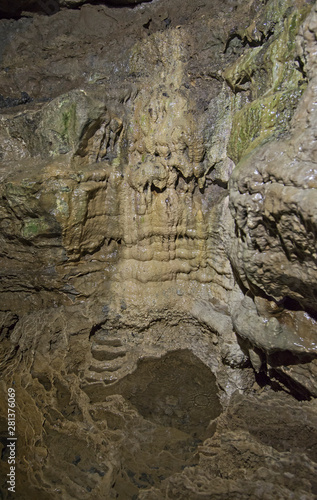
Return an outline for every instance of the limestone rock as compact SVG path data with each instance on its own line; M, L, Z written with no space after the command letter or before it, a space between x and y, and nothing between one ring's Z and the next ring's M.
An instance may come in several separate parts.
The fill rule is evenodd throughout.
M232 262L244 284L255 297L256 304L262 300L262 306L256 310L251 297L246 297L248 314L243 304L235 309L233 321L239 334L267 353L274 351L289 351L295 354L304 353L315 353L316 345L316 257L316 247L314 234L316 233L316 174L313 141L316 117L313 104L316 91L315 70L316 61L311 55L316 42L311 35L317 12L314 9L299 33L297 41L305 55L307 73L312 76L293 118L290 136L258 148L237 166L230 180L230 202L235 224L236 239L231 254ZM294 371L291 366L282 370L290 374ZM271 309L269 304L274 304L275 308ZM311 378L311 371L307 376Z
M259 398L249 397L233 396L230 409L218 418L216 425L216 432L199 447L199 464L194 467L188 467L181 473L164 480L160 489L154 489L140 493L139 498L144 499L205 498L263 498L276 497L285 499L294 498L298 499L303 498L311 499L315 497L316 450L314 443L316 432L316 419L311 407L288 400L283 396L264 394ZM303 433L302 417L310 419L310 432L309 437Z
M311 499L316 493L316 404L316 173L315 169L316 5L302 0L272 0L257 2L157 0L131 8L136 2L105 3L64 1L52 12L43 12L43 2L25 5L25 12L16 11L14 2L0 7L7 17L0 21L1 86L0 107L0 247L1 269L0 335L1 401L6 401L8 386L16 389L18 416L17 492L20 499L93 498L278 498ZM7 475L7 407L0 407L1 478ZM7 499L6 483L2 480L1 491Z
M14 0L9 2L7 1L2 2L0 12L6 16L11 17L19 16L22 14L31 13L35 12L46 15L51 16L59 12L60 8L66 7L69 8L77 8L88 3L93 3L89 0ZM152 0L105 0L104 3L120 7L125 6L134 6L140 3L150 1Z

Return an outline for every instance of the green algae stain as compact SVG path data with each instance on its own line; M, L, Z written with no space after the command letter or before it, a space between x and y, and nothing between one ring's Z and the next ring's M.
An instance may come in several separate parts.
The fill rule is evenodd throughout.
M76 121L76 104L72 103L70 107L70 108L65 111L62 112L61 123L61 136L62 140L69 144L71 141L74 134L74 130Z
M68 204L65 200L61 199L57 198L59 199L56 199L56 213L62 216L67 217L69 216L69 208Z
M148 122L147 118L145 114L142 114L140 118L140 121L142 128L147 127L148 123Z
M283 89L296 88L300 83L303 78L303 76L295 63L296 55L296 37L302 24L308 13L307 8L305 8L289 16L284 22L284 28L281 34L269 47L265 55L264 62L268 68L271 64L271 90L274 91Z
M232 106L236 111L233 116L231 133L228 145L228 154L236 163L262 143L273 137L277 137L286 132L299 100L307 85L305 78L296 65L296 37L302 24L309 12L311 7L305 6L295 10L286 2L274 2L279 9L281 22L274 35L258 47L250 48L230 67L224 73L225 79L236 95L232 97ZM249 102L240 98L241 91L249 91ZM287 11L282 9L288 7ZM249 82L247 87L245 82Z
M233 116L232 130L228 146L228 154L231 159L237 163L245 155L272 136L277 136L287 131L291 119L299 99L302 93L301 89L293 90L285 92L278 92L265 98L258 99L245 106Z
M43 217L36 218L28 218L24 219L22 228L21 233L24 239L32 239L38 236L42 235L46 235L51 233L51 226L49 222Z

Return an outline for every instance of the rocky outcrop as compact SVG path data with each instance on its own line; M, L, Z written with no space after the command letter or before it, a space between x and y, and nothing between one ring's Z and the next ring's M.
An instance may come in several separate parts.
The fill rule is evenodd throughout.
M231 259L245 287L250 290L250 296L243 299L242 308L238 306L233 315L234 324L239 334L268 355L275 353L273 367L277 364L279 369L287 378L292 376L307 389L312 385L312 370L316 349L316 241L316 173L314 155L314 104L316 90L314 50L315 44L314 33L317 16L314 10L301 29L297 39L299 59L303 61L302 71L309 77L308 86L293 118L290 134L285 138L262 145L238 165L230 180L230 199L237 237L231 255ZM306 376L296 377L297 369L291 366L284 370L283 365L288 363L284 351L293 353L292 365L303 357L305 366L300 371L306 372ZM281 353L277 362L277 352Z
M273 497L282 499L299 498L314 498L316 493L315 477L316 471L316 428L313 422L308 435L303 429L303 417L312 422L316 419L315 413L310 414L310 408L288 400L284 395L269 395L265 393L255 399L251 396L245 397L236 395L231 402L230 409L218 418L214 435L206 440L199 450L200 459L198 465L186 468L184 472L174 475L162 482L161 488L142 492L139 497L143 499L205 498L260 499ZM311 494L306 491L309 484L314 484ZM275 412L277 406L280 413Z
M135 9L73 1L60 3L62 8L48 16L30 7L22 15L0 21L1 34L0 201L1 281L0 330L1 394L5 401L8 386L15 387L19 412L17 428L19 442L17 487L20 498L168 498L313 498L316 492L314 443L304 436L315 436L316 358L316 170L314 166L316 6L303 0L256 2L184 2L161 0L142 4ZM2 470L7 476L7 415L5 406L1 411Z

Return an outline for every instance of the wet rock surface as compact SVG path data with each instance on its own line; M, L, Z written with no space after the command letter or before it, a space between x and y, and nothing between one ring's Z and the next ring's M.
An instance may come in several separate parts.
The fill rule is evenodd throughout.
M0 24L0 256L1 260L0 341L1 395L0 422L1 479L6 477L8 465L6 388L15 387L17 403L17 494L20 499L223 499L312 499L317 496L316 469L317 322L316 291L316 59L317 5L312 1L269 0L265 2L205 1L200 3L160 0L149 2L55 2L55 12L46 12L42 2L3 3ZM0 498L10 498L4 478Z
M316 498L316 483L314 475L316 474L316 412L308 406L289 400L286 395L267 392L257 397L236 395L232 398L229 409L218 420L215 434L210 438L206 439L203 445L199 446L200 459L198 466L186 468L183 473L172 476L163 482L160 489L141 493L138 497L151 499L172 498L239 498L243 499L254 498ZM309 423L304 431L303 420L309 418Z

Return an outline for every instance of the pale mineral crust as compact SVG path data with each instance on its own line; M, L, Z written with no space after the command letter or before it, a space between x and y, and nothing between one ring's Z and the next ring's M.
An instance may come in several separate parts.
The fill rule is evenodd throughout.
M1 396L0 415L1 471L0 498L10 499L5 477L8 472L7 388L16 390L17 431L16 484L18 500L129 499L283 499L306 500L316 498L317 438L317 227L316 106L317 84L317 4L307 0L207 0L200 2L172 0L94 2L71 0L56 0L50 12L44 1L2 2L0 26L0 342Z

